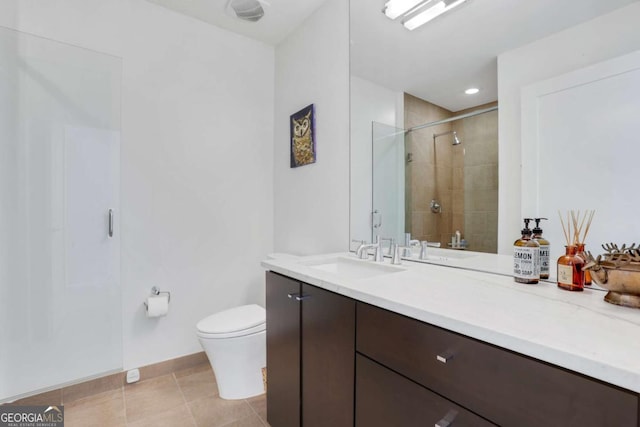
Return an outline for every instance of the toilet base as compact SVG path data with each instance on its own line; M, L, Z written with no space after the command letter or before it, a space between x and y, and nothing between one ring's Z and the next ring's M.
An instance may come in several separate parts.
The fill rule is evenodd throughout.
M229 400L244 399L260 395L265 393L265 381L263 381L263 370L266 366L266 330L253 334L239 337L219 339L204 337L199 334L199 340L206 353L216 377L220 398Z

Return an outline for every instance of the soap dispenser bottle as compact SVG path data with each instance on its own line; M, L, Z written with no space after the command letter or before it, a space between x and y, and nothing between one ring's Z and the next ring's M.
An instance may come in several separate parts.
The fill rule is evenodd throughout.
M547 220L547 218L534 218L536 225L533 231L532 239L539 243L540 265L540 279L549 279L550 275L550 242L545 239L542 235L543 231L540 227L540 220Z
M540 274L540 246L538 242L531 239L532 231L529 226L531 218L524 218L525 228L521 230L522 237L514 242L514 280L519 283L531 284L535 284L539 282Z

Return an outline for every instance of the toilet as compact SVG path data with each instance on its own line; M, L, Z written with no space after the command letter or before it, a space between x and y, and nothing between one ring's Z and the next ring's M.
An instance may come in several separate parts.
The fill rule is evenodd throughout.
M196 324L197 335L201 344L207 355L216 377L220 397L224 399L243 399L259 395L265 392L265 383L263 379L263 371L266 366L266 314L264 308L255 304L236 307L214 314L203 319Z

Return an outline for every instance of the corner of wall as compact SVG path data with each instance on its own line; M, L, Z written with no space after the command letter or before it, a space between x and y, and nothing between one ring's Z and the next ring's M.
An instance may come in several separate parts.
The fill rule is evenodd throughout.
M301 254L348 250L349 237L349 4L343 0L328 0L300 26L275 48L274 175L274 251ZM316 113L316 163L293 169L289 167L289 116L309 104L314 104Z

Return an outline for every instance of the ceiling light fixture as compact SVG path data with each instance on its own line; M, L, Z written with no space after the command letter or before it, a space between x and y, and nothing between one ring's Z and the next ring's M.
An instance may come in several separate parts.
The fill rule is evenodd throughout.
M405 15L406 17L401 23L409 30L413 30L462 4L468 0L443 0L434 2L430 0L423 3L411 10Z
M465 94L470 95L476 94L480 91L479 90L478 88L470 88L466 90L465 89Z
M386 2L382 12L389 18L393 20L401 16L406 14L418 6L425 4L432 0L390 0Z

